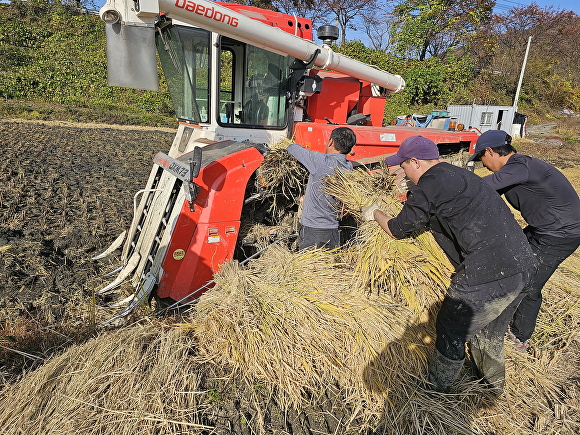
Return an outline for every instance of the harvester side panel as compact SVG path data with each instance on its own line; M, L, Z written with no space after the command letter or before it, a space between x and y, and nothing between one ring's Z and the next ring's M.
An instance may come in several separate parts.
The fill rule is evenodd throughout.
M203 167L195 181L200 188L198 196L194 203L194 212L190 211L188 202L184 201L172 235L162 267L162 273L157 291L158 297L179 300L206 284L224 263L232 259L239 233L240 221L246 188L251 176L263 161L263 154L250 144L234 143L234 146L247 147L231 154L225 155ZM204 161L213 151L221 152L217 149L209 146L203 149Z

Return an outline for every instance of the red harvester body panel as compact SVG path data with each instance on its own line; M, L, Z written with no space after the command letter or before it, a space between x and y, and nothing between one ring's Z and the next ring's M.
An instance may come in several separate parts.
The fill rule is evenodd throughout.
M163 273L158 286L158 297L170 297L175 300L181 299L209 282L222 264L232 259L239 231L241 213L246 187L251 176L263 161L263 155L255 148L251 147L222 157L202 168L196 182L200 188L198 196L194 202L194 212L190 211L189 204L184 200L162 267Z

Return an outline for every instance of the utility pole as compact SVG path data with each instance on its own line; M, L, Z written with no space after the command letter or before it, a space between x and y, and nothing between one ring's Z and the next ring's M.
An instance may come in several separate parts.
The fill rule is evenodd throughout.
M528 39L528 41L527 46L523 63L521 71L517 88L516 93L514 98L513 107L514 107L516 112L517 112L518 108L518 102L520 91L522 84L524 73L527 61L529 51L531 43L532 38L531 35Z

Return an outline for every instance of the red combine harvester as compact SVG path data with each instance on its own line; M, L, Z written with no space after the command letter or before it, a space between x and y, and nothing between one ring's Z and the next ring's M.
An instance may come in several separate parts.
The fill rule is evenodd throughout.
M468 151L479 135L474 132L400 126L383 126L384 103L388 95L402 90L406 84L402 78L332 51L329 45L339 36L334 26L322 26L317 30L323 45L313 43L311 20L248 6L203 0L109 0L99 12L106 25L109 85L158 90L157 52L179 122L178 131L169 152L156 154L147 186L137 193L132 225L98 259L110 254L124 243L121 257L122 265L115 280L96 293L106 294L130 279L136 292L126 300L127 307L111 320L123 318L138 304L154 296L161 307L175 307L177 302L193 300L211 286L213 276L225 262L235 259L245 262L248 250L241 249L245 238L240 235L240 225L247 216L258 222L272 223L265 212L268 208L255 185L256 173L271 145L288 138L305 147L322 151L332 130L338 125L348 125L357 135L357 146L348 158L354 162L371 166L395 152L405 138L419 134L430 138L445 152Z

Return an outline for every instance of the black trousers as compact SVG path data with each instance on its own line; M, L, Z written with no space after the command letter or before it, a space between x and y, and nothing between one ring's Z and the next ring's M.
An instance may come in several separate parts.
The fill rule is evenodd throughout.
M580 237L576 238L561 238L537 235L524 230L531 247L539 262L538 266L533 274L530 289L517 308L514 314L510 330L519 340L523 342L529 339L532 335L534 331L538 314L542 303L542 289L546 283L561 263L577 249L580 244Z
M301 225L299 231L299 249L305 249L311 247L333 249L340 246L340 233L338 228L324 229L314 228Z
M454 276L436 319L436 350L450 360L459 361L465 359L465 345L467 341L471 342L470 350L472 358L481 378L487 383L502 390L505 376L504 335L515 310L527 292L533 269L496 281L474 286L468 286L464 271L457 272ZM456 369L458 375L461 368L460 364Z

